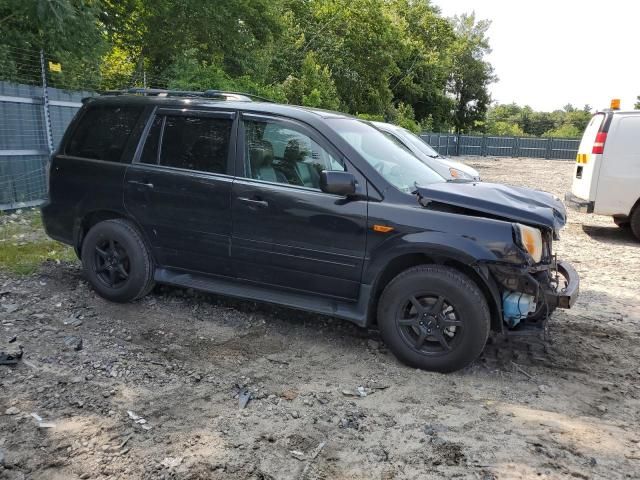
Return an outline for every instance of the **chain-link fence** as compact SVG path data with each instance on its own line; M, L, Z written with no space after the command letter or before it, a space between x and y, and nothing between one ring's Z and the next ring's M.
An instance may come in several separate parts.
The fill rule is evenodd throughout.
M555 138L547 137L514 137L483 135L460 135L445 133L433 133L425 132L420 136L442 155L449 156L463 155L468 156L498 156L574 160L580 143L580 139Z

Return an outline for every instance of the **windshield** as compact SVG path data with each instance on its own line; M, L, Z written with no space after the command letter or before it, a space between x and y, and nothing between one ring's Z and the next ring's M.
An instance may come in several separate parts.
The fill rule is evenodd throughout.
M422 162L402 146L386 137L383 133L366 123L353 119L331 119L330 121L334 130L389 182L403 192L410 193L414 190L415 184L426 185L438 182L445 182L444 178Z
M425 141L423 139L412 132L406 129L402 128L401 130L407 142L409 142L412 146L416 148L420 151L428 156L432 157L436 157L440 156L438 152L434 149Z

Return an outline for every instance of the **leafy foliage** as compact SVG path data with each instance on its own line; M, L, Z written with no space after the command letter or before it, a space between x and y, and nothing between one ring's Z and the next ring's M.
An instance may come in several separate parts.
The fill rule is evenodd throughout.
M488 110L486 122L482 125L485 133L498 135L563 137L570 138L579 138L582 134L592 115L590 106L586 105L580 110L569 104L562 109L551 112L542 112L534 111L528 106L522 107L512 102L512 104L499 104L492 107Z
M489 23L471 15L447 20L429 0L221 0L25 0L0 0L0 65L3 77L20 81L29 58L21 58L21 49L33 56L43 47L49 59L63 63L62 72L50 75L54 86L88 89L109 89L143 85L187 89L217 89L240 90L268 96L275 100L366 115L397 122L413 130L426 127L470 131L483 119L490 100L488 86L495 78L485 56L490 51L486 34ZM30 65L31 82L38 82L38 68Z
M490 101L490 97L487 89L489 84L495 80L492 67L483 57L491 51L486 34L490 25L488 21L476 21L475 14L455 17L454 23L457 36L452 46L453 56L453 66L449 83L449 89L456 99L453 122L456 132L466 132L471 130L484 119Z

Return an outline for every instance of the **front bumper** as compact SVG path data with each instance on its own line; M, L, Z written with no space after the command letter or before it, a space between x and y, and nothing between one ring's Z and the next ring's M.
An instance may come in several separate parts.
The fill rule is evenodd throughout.
M536 271L531 271L526 267L516 267L501 265L491 265L490 270L493 277L501 287L501 292L518 292L534 296L537 302L544 301L549 309L562 308L571 308L575 303L579 295L579 288L580 280L578 274L570 263L563 261L558 262ZM561 288L557 288L553 273L557 270L558 274L566 280L566 284Z
M562 289L558 291L544 290L546 303L550 306L567 309L572 307L576 301L579 295L579 286L580 280L577 272L569 262L561 261L557 263L557 271L567 280L567 285Z
M594 213L594 202L592 201L585 200L575 195L571 192L565 192L565 204L573 210L581 212L590 213Z

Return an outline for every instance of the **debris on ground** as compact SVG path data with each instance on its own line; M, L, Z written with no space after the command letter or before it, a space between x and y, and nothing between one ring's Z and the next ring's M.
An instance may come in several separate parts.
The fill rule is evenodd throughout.
M73 349L75 351L79 351L83 349L83 341L81 337L79 337L71 335L72 336L67 336L64 338L64 342L65 346L69 349Z
M238 404L240 409L244 409L252 398L250 392L246 390L242 390L238 395Z
M574 264L581 276L581 295L572 309L555 311L548 324L549 351L533 342L493 337L479 360L464 370L446 375L409 368L389 354L375 333L334 318L246 301L161 286L137 302L122 304L105 301L89 288L78 262L46 262L33 275L17 276L0 270L0 351L11 352L23 343L24 355L15 367L0 367L0 445L5 465L0 467L0 479L50 478L184 480L191 478L272 480L441 478L640 478L640 307L635 301L640 283L640 246L629 231L616 227L610 218L569 212L569 222L554 245L559 256ZM485 178L549 190L560 197L569 189L575 166L571 162L496 158L471 160ZM84 339L84 347L77 351L63 343L67 335ZM245 409L239 408L241 389L252 393ZM327 443L314 460L315 451L323 441ZM84 325L72 326L73 318L82 320Z
M162 466L168 469L174 469L179 466L182 462L183 461L183 457L165 457L161 462Z
M294 390L288 389L289 390L285 390L281 393L281 397L286 400L291 401L298 397L298 393Z
M135 424L139 425L142 429L146 430L150 430L152 428L151 426L147 424L147 420L131 411L127 411L127 414L130 419L134 421Z
M353 390L350 390L346 389L342 390L342 394L346 396L362 397L366 397L372 391L368 391L365 387L361 386L359 386Z
M18 364L18 362L23 358L24 349L22 345L18 345L18 350L11 351L4 352L6 351L0 351L0 365L10 366L14 366ZM14 343L16 339L13 339L8 342L10 343Z

